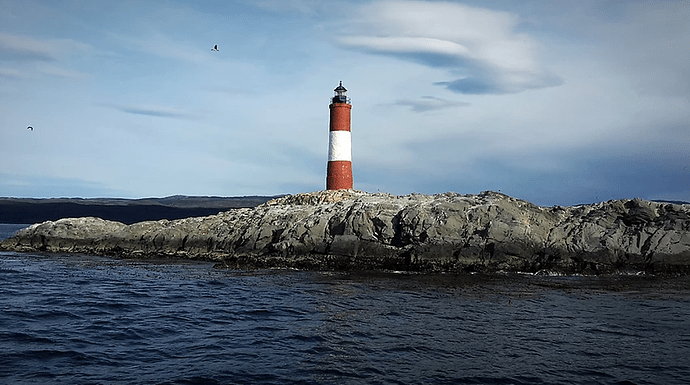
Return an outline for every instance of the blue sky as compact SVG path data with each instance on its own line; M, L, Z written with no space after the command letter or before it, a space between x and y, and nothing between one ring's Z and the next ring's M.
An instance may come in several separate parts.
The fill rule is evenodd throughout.
M62 1L0 0L0 196L31 197L142 197L177 195L272 195L324 190L328 140L328 102L341 79L352 100L353 175L355 189L396 194L456 192L469 195L492 189L542 205L565 205L634 197L690 201L690 1L347 1L312 0L182 1Z

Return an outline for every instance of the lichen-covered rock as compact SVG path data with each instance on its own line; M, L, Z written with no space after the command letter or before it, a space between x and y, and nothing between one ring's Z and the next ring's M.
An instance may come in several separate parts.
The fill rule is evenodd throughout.
M152 257L196 258L217 261L219 266L244 269L249 268L291 267L307 269L384 269L422 271L545 271L594 274L638 271L686 274L690 272L690 206L651 202L638 199L613 201L570 207L542 207L495 192L486 192L476 195L445 194L396 196L381 193L373 194L350 190L340 190L291 195L273 200L252 209L242 208L207 217L135 223L130 225L93 218L72 218L32 225L0 244L4 250L88 253L137 258Z

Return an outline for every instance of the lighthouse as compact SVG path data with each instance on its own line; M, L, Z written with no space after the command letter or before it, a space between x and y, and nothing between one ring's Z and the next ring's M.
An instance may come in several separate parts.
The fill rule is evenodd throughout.
M347 90L340 81L339 86L334 89L335 94L331 99L330 106L329 144L326 186L326 190L352 189L353 185L351 152L351 109L352 107L350 99L347 95Z

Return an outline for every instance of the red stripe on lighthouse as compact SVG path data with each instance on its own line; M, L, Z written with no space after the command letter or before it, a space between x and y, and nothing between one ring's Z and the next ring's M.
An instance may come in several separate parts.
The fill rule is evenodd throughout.
M352 107L350 104L342 103L334 103L329 106L330 108L330 131L351 131L351 113L350 111Z
M326 190L353 189L352 167L351 156L351 135L350 131L351 117L351 110L352 106L349 99L346 94L346 90L340 81L340 85L334 90L336 94L331 100L330 109L329 141L328 164L327 169Z
M353 189L352 169L352 165L351 161L329 161L327 169L327 190L349 189Z

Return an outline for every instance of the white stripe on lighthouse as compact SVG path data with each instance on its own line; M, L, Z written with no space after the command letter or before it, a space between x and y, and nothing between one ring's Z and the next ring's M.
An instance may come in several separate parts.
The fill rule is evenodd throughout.
M351 161L351 131L330 131L329 138L329 146L328 161Z

